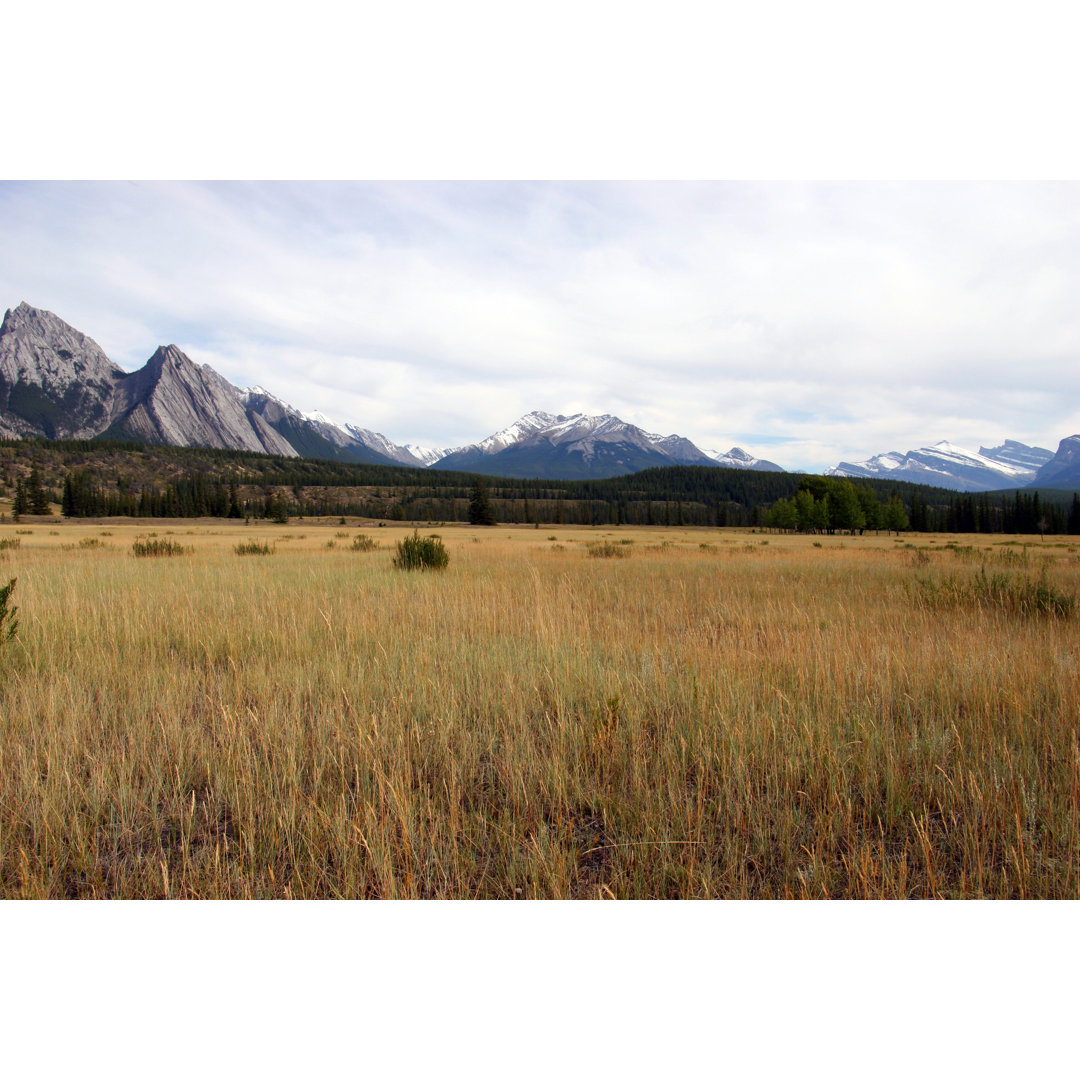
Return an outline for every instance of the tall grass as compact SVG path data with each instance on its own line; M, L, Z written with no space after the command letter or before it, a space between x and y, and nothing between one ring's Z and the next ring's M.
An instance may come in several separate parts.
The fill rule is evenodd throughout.
M239 530L194 537L194 557L148 565L107 547L70 555L46 544L20 552L21 633L0 661L5 723L0 740L0 892L26 897L1076 897L1080 830L1080 639L1075 618L1026 618L995 605L925 605L909 587L920 571L885 538L849 538L842 549L783 537L720 560L698 545L719 535L667 529L668 547L638 545L632 562L582 560L577 543L561 551L528 532L446 530L452 561L441 576L395 573L390 559L348 560L314 535L258 565L231 554ZM1072 596L1080 585L1080 566L1062 554L1045 571L1052 588Z
M178 542L162 539L136 539L132 545L132 554L137 557L168 557L182 555L186 553L188 549Z

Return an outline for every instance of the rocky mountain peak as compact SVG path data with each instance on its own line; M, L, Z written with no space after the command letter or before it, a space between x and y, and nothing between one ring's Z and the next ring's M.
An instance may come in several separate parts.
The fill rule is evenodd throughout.
M0 431L19 437L80 438L95 435L108 415L108 403L115 386L125 373L109 359L97 343L52 313L23 302L6 312L0 328Z

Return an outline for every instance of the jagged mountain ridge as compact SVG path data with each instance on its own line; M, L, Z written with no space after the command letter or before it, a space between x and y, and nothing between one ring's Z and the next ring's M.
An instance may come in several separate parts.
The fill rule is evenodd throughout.
M255 450L298 457L296 449L256 413L245 409L233 386L207 365L197 365L173 344L157 349L144 367L125 376L117 385L111 404L112 421L103 434L168 445L194 445L246 450Z
M842 462L826 471L826 475L854 477L887 477L891 479L912 481L964 492L976 492L1029 485L1034 481L1039 467L1054 457L1050 451L1007 439L1000 447L982 448L977 453L944 441L906 453L888 452L857 463Z
M355 425L339 426L317 413L302 413L261 387L237 388L208 366L195 363L175 345L160 346L141 369L128 373L110 360L98 344L51 313L22 304L6 313L0 332L0 435L9 437L90 438L100 435L168 445L201 446L372 463L469 470L490 474L560 479L608 477L660 465L689 464L782 470L735 447L725 455L701 450L681 435L655 436L614 416L556 415L535 411L477 444L450 450L395 444L383 435Z
M662 436L651 434L610 414L591 416L579 413L568 416L534 411L479 443L456 449L432 464L431 468L467 471L507 477L561 479L606 478L657 466L684 464L716 466L716 462L688 440L680 436Z

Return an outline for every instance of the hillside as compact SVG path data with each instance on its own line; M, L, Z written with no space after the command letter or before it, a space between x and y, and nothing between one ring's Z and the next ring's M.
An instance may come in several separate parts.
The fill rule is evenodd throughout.
M499 522L537 524L762 526L776 500L792 498L802 487L825 499L831 485L850 482L884 504L895 493L907 508L913 528L922 530L1017 531L1068 532L1073 493L1065 491L984 493L976 496L906 482L878 479L848 481L811 475L702 466L670 466L602 480L552 481L477 476L473 473L285 457L244 451L136 444L109 440L0 440L0 501L0 513L10 514L16 493L35 473L54 505L74 517L345 516L423 522L466 521L470 496L478 480L484 484Z

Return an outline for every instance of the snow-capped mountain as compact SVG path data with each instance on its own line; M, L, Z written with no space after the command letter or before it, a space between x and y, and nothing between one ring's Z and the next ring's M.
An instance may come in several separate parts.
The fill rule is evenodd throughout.
M1000 446L974 452L944 441L906 453L888 452L858 463L842 462L826 471L826 475L853 477L883 477L920 483L961 491L981 491L1023 486L1033 481L1039 468L1053 457L1050 451L1008 440Z
M735 445L729 451L723 452L707 449L703 452L723 467L749 469L757 471L784 471L780 466L770 461L754 457Z
M399 447L414 458L424 467L428 467L452 451L446 448L431 448L416 444L407 443Z
M609 414L593 416L579 413L568 416L534 411L478 443L449 452L431 466L436 469L458 470L513 477L564 479L609 477L654 467L678 464L715 466L720 463L682 436L652 434ZM748 467L740 462L732 467ZM745 460L757 461L745 454Z
M445 451L429 449L413 445L402 445L396 444L382 434L347 423L344 430L353 441L389 459L394 463L411 467L426 467L444 455Z

